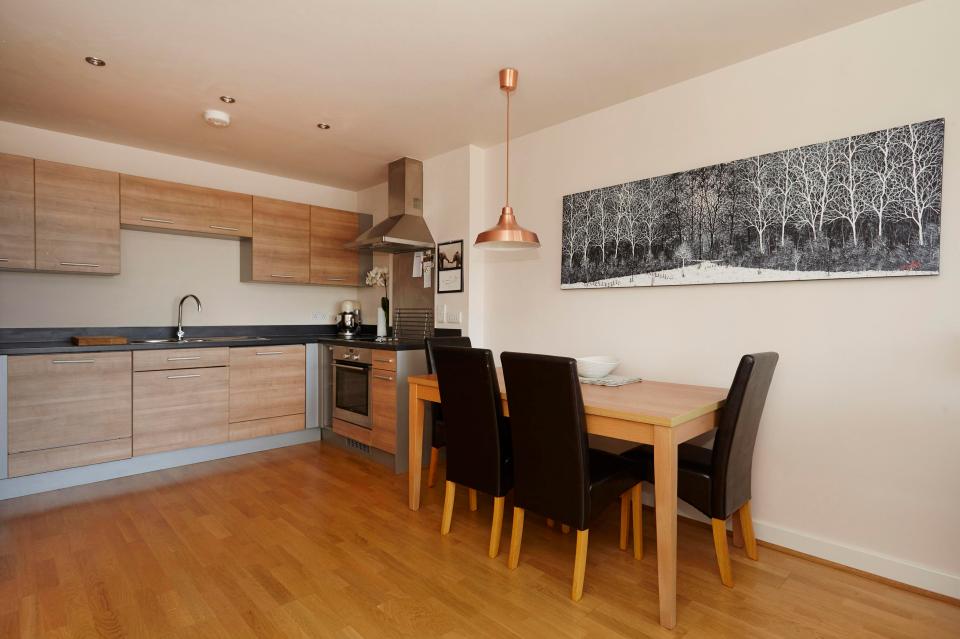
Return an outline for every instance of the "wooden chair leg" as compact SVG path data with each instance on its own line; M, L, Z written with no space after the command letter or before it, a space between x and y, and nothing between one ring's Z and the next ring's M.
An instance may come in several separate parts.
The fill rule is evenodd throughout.
M619 546L620 550L626 550L630 522L629 511L630 505L628 493L625 493L620 496L620 529Z
M494 497L493 506L493 515L490 538L488 556L492 558L498 557L502 533L502 526L504 513L505 497Z
M744 548L744 543L743 535L739 516L739 511L736 511L732 517L733 539L733 546L737 548Z
M435 484L437 468L439 460L439 448L432 447L431 450L428 474L428 487L432 488Z
M732 571L727 541L726 522L720 519L711 519L716 556L722 583L728 587L733 587Z
M550 518L547 518L546 521L547 526L551 528L553 528L555 524L554 520Z
M735 527L737 521L739 521L743 542L747 556L754 561L758 560L758 553L756 540L752 522L752 518L750 501L748 500L735 514Z
M577 530L576 549L573 580L571 596L573 601L580 601L582 597L584 582L588 543L589 530Z
M477 511L478 506L477 505L477 490L470 488L472 489L468 489L469 507L470 511Z
M561 526L561 530L563 534L568 534L570 531L570 526L566 524L562 524Z
M442 535L447 535L451 528L453 508L456 489L456 484L450 481L446 481L445 486L445 494L442 519L441 532Z
M522 537L525 511L521 508L514 506L511 539L508 560L508 568L514 569L518 566Z
M631 492L632 502L633 547L635 559L640 560L643 558L642 521L642 485L639 483L633 487Z

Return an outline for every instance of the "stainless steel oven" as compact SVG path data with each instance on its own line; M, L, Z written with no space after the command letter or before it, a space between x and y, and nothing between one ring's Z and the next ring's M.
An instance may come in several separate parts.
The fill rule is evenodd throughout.
M333 384L332 383L333 417L364 428L372 428L371 409L371 375L372 353L371 349L339 346L334 346L332 354Z

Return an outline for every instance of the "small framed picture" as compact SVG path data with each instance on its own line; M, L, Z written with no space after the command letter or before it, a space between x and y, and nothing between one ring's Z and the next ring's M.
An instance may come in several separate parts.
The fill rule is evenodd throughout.
M463 291L463 240L459 240L437 244L437 293L454 293Z

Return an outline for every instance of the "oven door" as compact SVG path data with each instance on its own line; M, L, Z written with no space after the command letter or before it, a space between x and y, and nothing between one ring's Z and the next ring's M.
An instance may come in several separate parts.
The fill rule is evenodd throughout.
M367 428L372 428L372 419L370 413L370 366L344 363L333 361L333 416L352 424Z

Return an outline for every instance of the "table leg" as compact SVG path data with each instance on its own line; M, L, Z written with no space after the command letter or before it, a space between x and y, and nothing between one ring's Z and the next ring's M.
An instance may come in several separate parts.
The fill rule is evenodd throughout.
M672 630L676 624L677 538L677 493L678 451L677 444L672 427L655 427L654 432L655 512L656 516L658 576L660 621L662 626Z
M422 462L425 404L418 394L419 386L415 384L409 384L408 446L408 505L411 510L419 510L422 473Z

